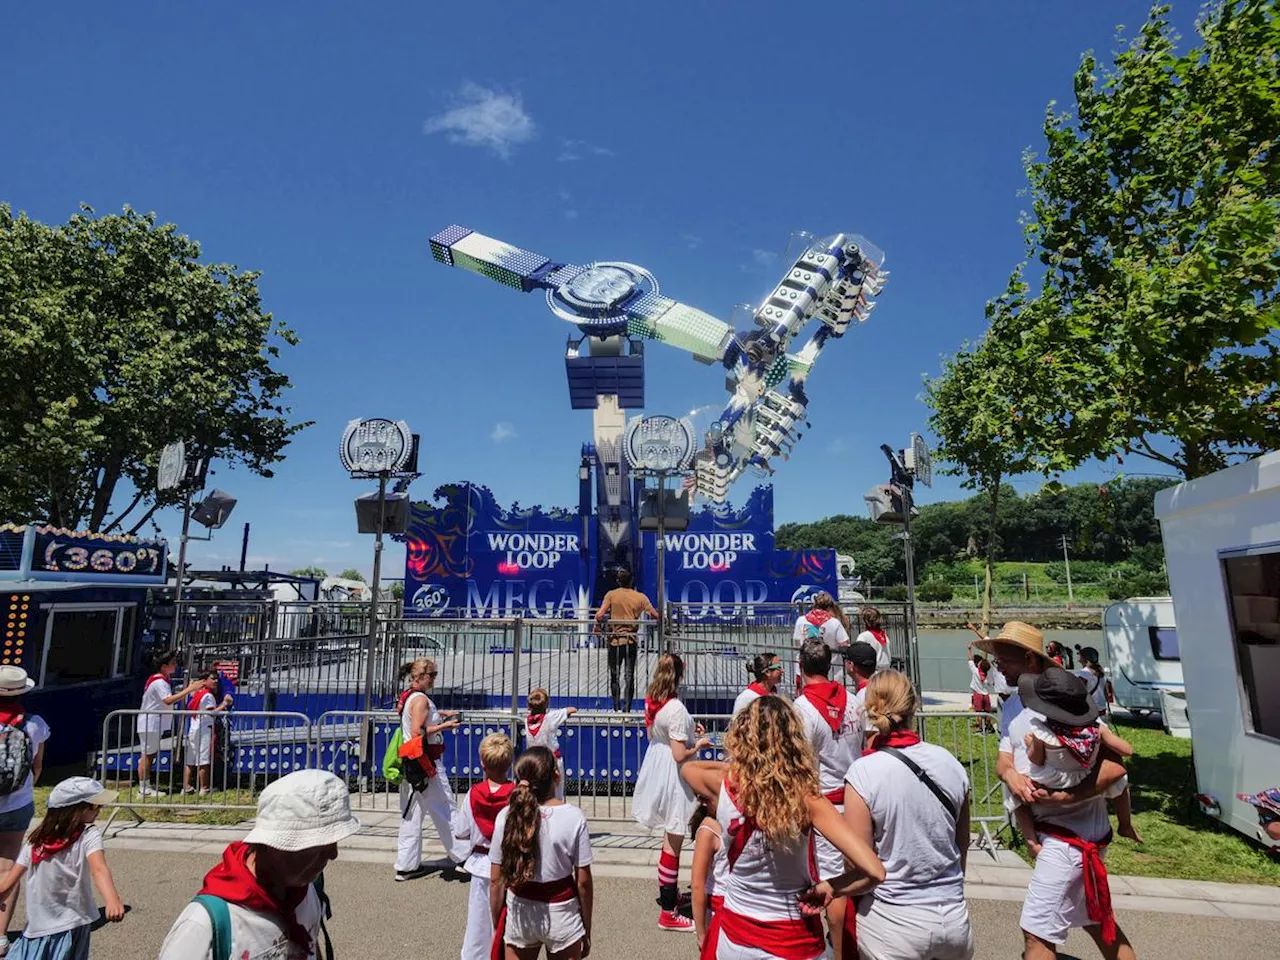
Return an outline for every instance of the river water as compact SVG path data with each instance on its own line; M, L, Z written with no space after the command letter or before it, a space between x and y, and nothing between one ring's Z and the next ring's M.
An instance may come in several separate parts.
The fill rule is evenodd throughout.
M969 688L969 671L967 665L967 644L976 638L970 630L922 629L919 633L919 648L921 672L920 690L932 692L966 692ZM1071 650L1076 644L1096 647L1106 666L1106 653L1101 630L1051 630L1044 631L1046 644L1055 640Z

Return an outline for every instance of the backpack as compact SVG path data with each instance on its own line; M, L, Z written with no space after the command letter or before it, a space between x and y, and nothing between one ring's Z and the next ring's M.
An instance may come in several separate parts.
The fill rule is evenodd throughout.
M823 641L824 635L822 625L815 624L811 622L807 622L805 639Z
M32 745L25 728L25 717L18 716L12 725L0 723L0 796L7 796L22 788L32 770Z
M219 897L207 894L199 894L193 898L193 902L200 904L207 912L213 929L212 954L213 960L230 960L232 938L230 912L227 901ZM322 873L313 884L321 905L321 920L320 931L323 937L324 950L317 943L316 958L334 960L335 955L326 923L332 916L331 903L324 890L324 877Z
M403 741L403 730L398 724L385 750L382 762L382 771L384 779L392 786L398 786L402 779L402 769L399 751Z

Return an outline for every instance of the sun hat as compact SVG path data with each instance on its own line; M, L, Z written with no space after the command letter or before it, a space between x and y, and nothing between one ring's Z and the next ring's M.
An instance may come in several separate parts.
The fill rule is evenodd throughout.
M118 791L105 789L103 784L89 777L77 776L60 781L51 791L46 806L51 809L70 807L82 803L94 804L100 806L114 802L118 796Z
M853 664L863 672L869 674L874 673L877 661L877 653L870 643L862 641L853 643L836 652L842 652L846 661Z
M1254 794L1237 793L1237 798L1250 804L1262 811L1266 811L1274 815L1280 816L1280 787L1273 787Z
M1023 674L1019 681L1018 690L1024 707L1040 712L1049 720L1072 726L1089 726L1097 720L1099 712L1088 695L1087 687L1081 678L1055 665L1039 674Z
M1013 620L1006 623L996 635L975 641L974 646L988 653L995 654L995 644L1005 644L1026 650L1048 661L1049 659L1045 651L1044 637L1040 630L1022 621Z
M17 697L34 688L36 683L30 679L26 671L21 667L10 665L0 666L0 697Z
M291 773L267 786L259 796L254 827L243 842L291 852L334 844L355 834L360 828L360 821L351 814L348 785L331 773L318 770L302 770Z

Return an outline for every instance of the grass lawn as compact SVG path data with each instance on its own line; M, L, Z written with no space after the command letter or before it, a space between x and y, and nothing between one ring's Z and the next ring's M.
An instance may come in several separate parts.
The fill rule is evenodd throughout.
M219 810L179 809L157 806L152 800L140 801L131 807L144 821L181 823L207 825L235 825L253 817L253 810ZM209 797L201 798L202 803L216 802L220 804L225 796L227 802L243 804L255 802L243 789L239 794L216 792ZM41 817L45 813L47 798L52 788L52 784L35 787L36 814ZM117 822L127 823L132 821L127 812L123 812L117 816ZM112 811L106 810L99 815L99 823L104 823Z

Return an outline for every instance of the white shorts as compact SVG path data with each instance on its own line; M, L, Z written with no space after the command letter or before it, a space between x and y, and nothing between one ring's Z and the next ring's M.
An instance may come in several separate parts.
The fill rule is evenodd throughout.
M141 752L145 755L150 756L159 755L162 736L161 730L138 730L138 740Z
M1057 946L1065 943L1071 928L1092 926L1093 922L1089 919L1085 900L1082 852L1053 837L1042 837L1042 845L1027 892L1021 917L1021 929Z
M861 898L858 905L857 938L860 960L971 960L974 952L974 941L966 904L963 900L944 904L910 905L886 904L869 895Z
M545 945L549 953L561 952L586 936L579 901L575 899L559 903L547 903L524 899L508 892L507 899L507 916L504 942L515 947L529 947Z
M198 743L188 737L185 742L184 763L188 766L207 766L212 763L213 741L212 735L201 737Z

